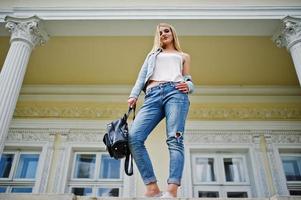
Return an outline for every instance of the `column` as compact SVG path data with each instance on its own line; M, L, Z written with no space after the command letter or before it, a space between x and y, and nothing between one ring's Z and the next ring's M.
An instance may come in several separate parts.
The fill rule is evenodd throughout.
M48 38L46 33L42 27L41 21L38 17L34 16L29 18L19 18L11 17L7 16L5 19L6 23L6 28L11 32L10 47L6 58L0 74L0 154L3 150L5 141L9 127L15 108L22 84L31 52L36 45L45 43Z
M295 18L288 16L282 20L281 25L277 32L273 37L273 41L275 42L278 47L286 47L287 49L291 54L300 84L301 86L301 18Z
M49 175L47 187L45 192L48 193L55 193L57 194L61 193L65 193L65 189L66 185L62 184L64 175L68 169L66 163L71 158L66 158L66 152L68 148L66 143L70 132L70 129L66 128L58 129L54 128L56 129L50 129L50 134L54 136L53 153L51 164L49 172Z

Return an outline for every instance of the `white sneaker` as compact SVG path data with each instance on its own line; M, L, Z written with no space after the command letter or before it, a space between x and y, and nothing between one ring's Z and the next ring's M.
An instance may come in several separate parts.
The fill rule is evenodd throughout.
M175 198L177 197L173 197L169 192L164 192L162 196L159 198Z

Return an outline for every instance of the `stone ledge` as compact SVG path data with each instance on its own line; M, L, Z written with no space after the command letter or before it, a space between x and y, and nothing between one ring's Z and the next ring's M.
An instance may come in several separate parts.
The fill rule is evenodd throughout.
M0 200L76 200L76 196L72 194L0 194Z
M160 198L148 198L138 197L134 198L112 197L90 197L76 196L72 194L0 194L0 200L115 200L119 199L124 200L151 200L162 199ZM301 196L278 196L276 195L269 198L248 198L248 200L301 200ZM179 197L181 198L176 198L174 199L181 200L200 200L198 199L207 200L212 200L213 198L191 198ZM216 200L247 200L244 198L215 198L213 199ZM169 198L164 198L167 199Z

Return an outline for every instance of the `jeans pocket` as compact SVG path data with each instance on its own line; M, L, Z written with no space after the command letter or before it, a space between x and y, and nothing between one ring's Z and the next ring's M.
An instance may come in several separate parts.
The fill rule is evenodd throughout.
M183 104L187 103L189 104L189 102L188 95L186 93L182 93L181 91L176 92L178 93L173 94L172 99L170 101L174 103L185 103Z

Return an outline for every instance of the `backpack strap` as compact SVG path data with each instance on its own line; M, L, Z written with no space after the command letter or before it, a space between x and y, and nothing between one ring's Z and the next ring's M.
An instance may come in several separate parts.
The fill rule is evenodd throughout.
M125 173L129 176L133 175L133 158L131 152L129 151L126 156L125 163L124 162L124 167ZM136 107L135 106L133 107L129 107L127 114L125 114L125 119L126 121L132 111L134 111L133 116L133 121L135 118L135 111Z
M133 158L131 153L129 152L126 157L124 167L125 173L129 176L133 175Z
M129 107L128 109L128 113L127 111L125 120L127 120L127 119L132 111L134 111L133 116L133 121L135 118L135 114L136 106L132 107Z

